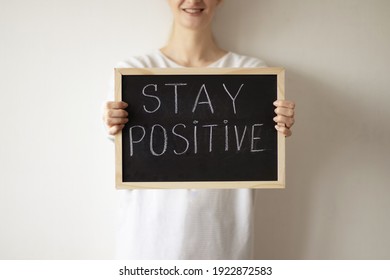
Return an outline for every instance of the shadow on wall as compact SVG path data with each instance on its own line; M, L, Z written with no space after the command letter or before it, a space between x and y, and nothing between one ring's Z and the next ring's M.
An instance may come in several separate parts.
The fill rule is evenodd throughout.
M386 212L388 200L387 176L385 169L381 168L388 160L390 152L382 149L388 145L389 134L383 130L375 112L370 112L358 98L350 98L354 94L343 92L344 89L324 80L301 74L299 70L287 69L286 89L290 98L297 102L296 124L293 137L287 140L286 168L287 184L285 190L258 190L256 198L256 259L373 259L388 258L389 254L385 247L389 242L384 237L389 229ZM356 111L368 116L363 120L356 116Z
M266 7L269 9L275 8L271 5L266 5L263 0L247 0L243 1L227 0L222 3L222 4L215 17L213 29L218 42L221 46L231 51L241 53L245 50L244 54L256 57L264 58L258 52L259 50L254 49L252 46L261 39L256 37L263 21L263 19L259 17L259 12ZM272 26L272 32L279 34L286 32L286 29L280 30L276 29L278 26Z
M314 65L307 61L301 62L292 60L291 65L282 61L274 61L253 51L260 46L261 53L261 40L255 37L259 30L266 27L257 25L263 23L263 19L258 19L258 13L264 6L264 1L246 0L244 6L243 1L225 1L217 16L214 28L218 41L227 49L264 58L268 65L284 65L286 69L286 90L288 98L297 102L297 122L294 128L294 134L287 142L287 188L283 190L258 190L256 198L256 231L255 258L261 259L370 259L390 257L386 247L390 242L384 237L390 228L386 213L389 195L386 169L382 167L388 165L389 149L384 150L390 140L386 122L389 118L389 111L385 107L387 95L384 90L383 80L364 79L358 70L349 75L349 67L336 67L343 63L335 61L334 68L329 69L329 65ZM333 53L321 53L322 57L334 61ZM283 36L289 29L279 30L272 29L273 33ZM377 98L383 98L383 104L379 104L371 97L374 90ZM366 53L357 48L356 53ZM308 46L306 52L314 51ZM357 67L365 65L353 64ZM293 44L296 49L299 44Z
M293 131L294 135L287 140L286 165L286 178L287 182L285 190L258 190L256 198L256 259L297 259L320 258L327 254L323 251L316 256L311 255L311 247L313 243L320 242L323 248L327 248L326 243L331 242L326 240L313 240L313 229L316 226L311 223L315 217L317 195L322 193L317 182L321 176L321 171L342 146L340 144L347 140L347 135L340 131L335 130L331 132L322 130L321 122L328 122L326 127L332 127L331 123L337 119L337 111L342 110L342 107L334 107L329 101L326 94L337 94L330 86L301 75L297 72L288 69L286 83L286 88L290 99L294 100L297 104L296 124ZM329 138L329 134L337 135L338 140ZM326 237L328 233L324 233L319 238Z

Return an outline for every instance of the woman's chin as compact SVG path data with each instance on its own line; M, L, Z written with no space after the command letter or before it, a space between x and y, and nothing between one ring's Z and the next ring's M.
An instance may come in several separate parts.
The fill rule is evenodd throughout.
M193 19L191 20L181 20L180 23L181 27L194 31L200 30L198 31L200 31L204 29L208 26L208 23L202 20L199 20Z

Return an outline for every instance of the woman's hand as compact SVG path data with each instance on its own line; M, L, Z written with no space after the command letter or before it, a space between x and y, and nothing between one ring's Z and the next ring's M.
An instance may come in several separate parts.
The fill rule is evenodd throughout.
M273 119L277 124L275 127L278 131L287 137L291 136L292 135L291 128L294 124L295 120L294 121L295 109L295 104L293 101L283 100L278 100L273 103L276 107L275 112L278 115Z
M103 115L103 120L107 128L108 132L110 135L114 135L121 131L124 127L125 125L128 121L128 114L125 110L128 106L128 104L124 102L120 101L118 102L114 101L110 101L105 103Z

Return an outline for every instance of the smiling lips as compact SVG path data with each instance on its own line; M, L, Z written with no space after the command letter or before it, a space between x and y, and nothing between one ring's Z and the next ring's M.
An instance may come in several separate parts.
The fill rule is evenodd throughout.
M187 13L192 15L196 15L202 13L204 9L202 8L183 8L182 10Z

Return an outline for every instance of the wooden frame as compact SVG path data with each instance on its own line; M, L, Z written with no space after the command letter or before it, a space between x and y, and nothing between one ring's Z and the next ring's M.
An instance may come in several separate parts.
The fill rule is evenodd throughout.
M285 188L285 137L281 134L277 132L278 166L278 180L274 181L233 181L211 182L123 182L122 177L122 131L115 136L116 179L116 189L170 189L177 188L181 189L196 188L217 188L221 189L234 188L267 188L276 189ZM277 99L281 100L285 99L285 72L283 68L224 68L220 69L214 68L125 68L115 68L115 101L122 101L122 76L125 75L217 75L238 75L242 74L249 75L277 75Z

